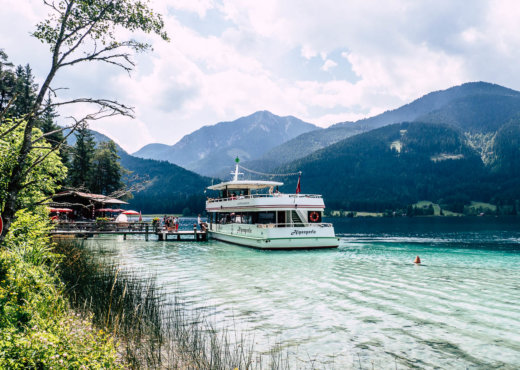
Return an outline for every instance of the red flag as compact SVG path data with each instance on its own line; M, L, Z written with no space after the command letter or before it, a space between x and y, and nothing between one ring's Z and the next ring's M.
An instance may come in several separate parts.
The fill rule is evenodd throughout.
M299 194L301 191L300 183L301 175L301 173L299 176L297 185L296 190L296 194Z

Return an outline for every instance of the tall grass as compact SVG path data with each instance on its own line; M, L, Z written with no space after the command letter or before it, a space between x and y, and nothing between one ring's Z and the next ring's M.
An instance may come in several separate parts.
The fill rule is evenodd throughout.
M204 369L258 369L262 368L281 369L289 369L289 360L284 352L275 347L267 354L255 353L251 340L242 336L232 337L229 330L217 330L208 320L204 310L189 310L180 298L169 298L162 289L156 285L156 280L140 271L125 269L108 259L94 255L92 251L77 242L59 242L55 251L65 256L59 267L60 275L66 286L66 294L75 309L92 317L94 325L115 335L120 342L120 354L129 367L139 369L143 368Z

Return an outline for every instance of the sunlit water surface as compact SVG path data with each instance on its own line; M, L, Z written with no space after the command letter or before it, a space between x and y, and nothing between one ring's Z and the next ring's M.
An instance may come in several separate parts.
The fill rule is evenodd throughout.
M263 251L212 241L202 243L145 241L140 237L94 238L87 243L99 246L126 266L146 271L157 276L159 284L172 293L180 291L191 308L210 307L210 319L219 327L232 328L251 337L257 351L267 351L278 343L286 351L297 368L436 368L520 368L520 219L470 218L463 219L417 218L413 219L332 219L341 242L339 249L306 251ZM416 255L421 256L422 265L412 264ZM185 220L185 228L193 224L193 220Z

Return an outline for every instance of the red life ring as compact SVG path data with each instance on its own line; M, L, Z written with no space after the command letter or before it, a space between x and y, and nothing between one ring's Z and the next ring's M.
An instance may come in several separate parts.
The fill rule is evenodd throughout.
M319 214L316 212L314 211L310 213L309 218L311 222L317 222L319 219Z

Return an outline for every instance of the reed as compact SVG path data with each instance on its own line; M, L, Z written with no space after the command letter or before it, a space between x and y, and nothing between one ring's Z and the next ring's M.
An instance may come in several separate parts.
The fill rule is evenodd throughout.
M208 319L208 310L190 310L180 296L170 297L156 284L156 279L141 271L126 269L86 247L79 242L58 242L56 252L65 256L59 267L59 273L66 287L65 292L74 309L91 317L95 326L111 333L119 340L120 355L130 368L214 369L289 369L289 359L285 352L276 346L268 353L260 354L254 351L252 339L236 334L236 330L217 329Z

